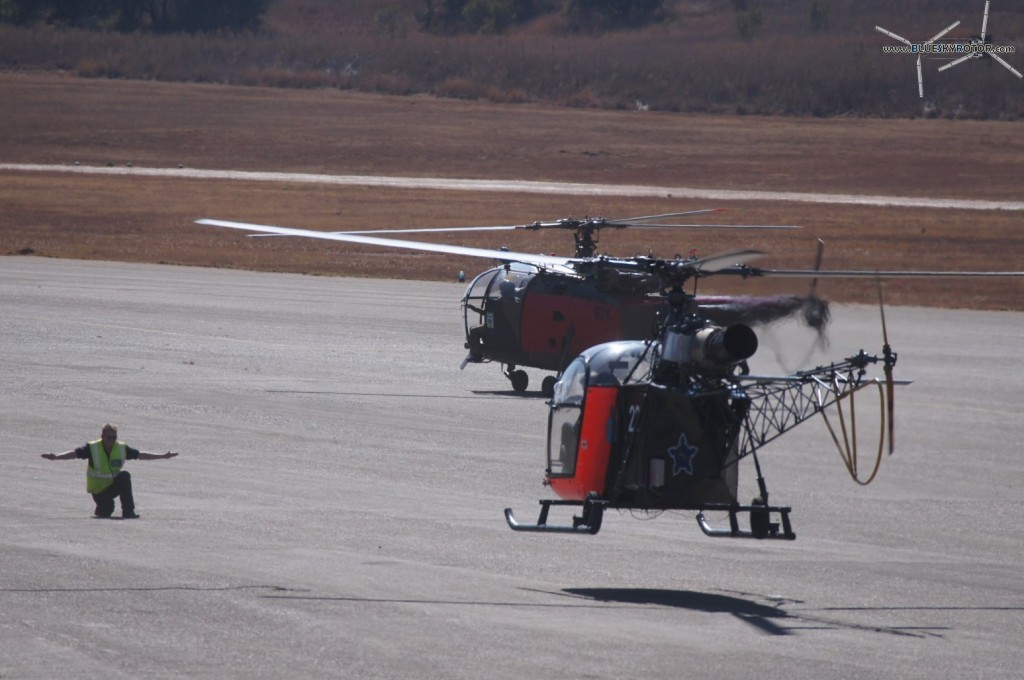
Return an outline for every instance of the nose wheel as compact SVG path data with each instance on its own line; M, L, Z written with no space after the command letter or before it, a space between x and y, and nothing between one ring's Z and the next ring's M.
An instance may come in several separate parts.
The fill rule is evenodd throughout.
M517 393L526 391L529 383L529 376L523 369L515 369L514 365L509 365L503 374L510 380L512 388Z

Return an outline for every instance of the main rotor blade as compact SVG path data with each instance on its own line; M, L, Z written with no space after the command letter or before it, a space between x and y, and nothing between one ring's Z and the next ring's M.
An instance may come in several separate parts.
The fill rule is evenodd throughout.
M758 259L768 254L762 251L749 249L751 250L742 250L725 252L699 259L692 263L695 268L702 272L715 273L737 265L743 265L748 262Z
M434 233L457 232L490 231L498 231L519 229L523 227L516 225L501 225L499 226L482 226L460 227L422 228L371 230L336 232L333 233L342 233L366 235L392 233Z
M640 224L622 225L634 228L708 228L712 229L716 228L739 229L803 229L799 226L787 225L745 225L723 224L654 224L642 223Z
M916 64L918 81L919 94L919 98L923 98L923 85L922 66L921 57L922 56L918 55Z
M932 43L941 37L960 24L960 20L957 20L941 31L934 36L925 43L926 45Z
M337 231L326 233L343 234L368 235L404 233L435 233L482 231L495 231L521 229L521 226L510 225L502 226L460 227L425 228L395 229L367 230ZM293 236L292 234L264 233L250 234L250 236L257 237Z
M836 270L832 271L765 269L749 267L742 267L732 271L720 271L719 273L735 274L743 276L757 277L762 276L769 277L848 278L924 278L963 277L1024 277L1024 271L919 271L897 270L882 271L860 270Z
M1024 75L1023 75L998 55L994 53L989 53L990 58L991 57L1001 64L1019 78L1024 78Z
M630 258L617 258L607 257L570 259L570 266L590 264L603 265L622 270L642 270L669 271L689 277L714 273L734 267L738 271L751 269L744 264L767 254L756 250L738 250L720 253L703 258L670 260L644 257Z
M642 216L622 218L618 218L611 220L607 220L607 224L618 224L640 222L655 219L670 218L718 212L723 212L726 210L718 207L711 209L698 209L689 211Z
M881 27L876 25L876 30L905 44L912 47L912 42L896 34Z
M989 0L986 0L984 11L982 28L981 31L981 36L980 36L982 43L984 43L986 34L988 17L989 15L989 6L990 4Z
M541 266L554 266L565 265L572 262L571 258L505 251L392 239L388 239L345 233L329 232L264 225L260 225L212 219L200 219L195 223L204 225L237 229L273 234L296 236L387 247L408 249L474 257L521 262Z
M953 67L954 66L975 57L976 55L972 53L969 53L943 66L939 67L938 71L943 71Z

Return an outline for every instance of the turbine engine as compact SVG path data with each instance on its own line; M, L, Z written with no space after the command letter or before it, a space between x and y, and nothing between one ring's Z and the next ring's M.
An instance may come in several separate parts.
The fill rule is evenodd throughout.
M736 324L726 327L709 325L694 316L681 323L670 326L663 332L661 353L654 372L660 382L671 383L678 382L695 368L717 374L727 373L735 367L742 365L742 370L746 371L744 362L756 352L759 342L754 331L746 324Z

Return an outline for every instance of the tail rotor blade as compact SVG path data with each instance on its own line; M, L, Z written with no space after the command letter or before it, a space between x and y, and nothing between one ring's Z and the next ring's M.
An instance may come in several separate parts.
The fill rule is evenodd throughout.
M886 383L886 406L889 444L888 451L890 455L894 452L894 394L893 367L897 357L892 351L888 340L881 281L879 279L878 284L879 302L883 339L883 350L884 372Z
M894 451L894 384L892 378L892 367L886 369L887 379L886 386L889 445L888 452L891 456Z
M817 238L817 249L813 268L814 272L820 272L821 267L823 260L824 242L821 238ZM818 277L816 276L811 280L809 297L815 297L816 292L816 288L818 284Z

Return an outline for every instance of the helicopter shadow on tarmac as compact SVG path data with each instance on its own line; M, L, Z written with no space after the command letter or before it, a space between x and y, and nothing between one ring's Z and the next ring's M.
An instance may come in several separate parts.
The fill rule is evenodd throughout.
M462 399L466 400L474 398L468 395L427 394L417 393L377 392L335 390L309 390L287 389L268 389L264 391L269 394L327 395L332 396L360 397L369 398L407 398L420 400L425 399L437 399L442 400ZM524 395L510 391L496 392L495 394L519 397ZM536 392L535 395L539 396L541 392Z
M771 602L766 604L747 597L739 597L734 595L682 590L635 588L565 588L562 592L573 597L592 599L599 602L669 607L713 614L729 614L769 635L790 635L802 630L819 630L840 629L865 631L912 637L941 637L941 633L949 628L913 626L902 627L864 624L816 615L810 611L789 612L781 608L787 604L805 604L797 600L785 600L744 593L738 593Z
M651 605L684 609L700 612L730 614L769 634L778 635L788 635L793 631L777 622L793 621L789 614L777 606L759 603L754 600L720 594L683 590L637 588L567 588L562 591L571 596L590 599L605 603L615 603L637 605Z
M541 390L534 391L529 391L517 392L513 390L472 390L472 394L478 396L504 397L521 398L547 398Z
M524 588L525 591L572 598L573 604L567 602L538 604L509 601L468 601L444 599L347 597L343 596L319 596L311 594L276 593L259 595L264 598L273 599L308 600L346 602L408 603L465 606L506 606L516 608L549 607L584 607L605 608L620 605L651 605L673 607L709 613L724 613L731 614L749 623L769 634L788 635L793 630L776 624L769 619L794 620L792 616L775 606L763 604L733 596L687 591L617 588L566 588L559 592L542 589Z
M565 588L560 591L530 588L521 588L526 591L572 599L576 603L530 603L515 601L479 601L450 599L404 598L321 595L307 592L267 593L256 597L279 600L308 600L324 602L351 603L415 604L449 606L474 606L522 608L575 607L659 606L712 614L727 614L735 617L768 635L791 635L804 631L823 630L844 630L886 634L909 638L942 637L949 627L929 626L895 626L845 621L831 615L818 615L815 611L863 611L861 607L812 609L790 612L782 608L786 605L804 606L803 601L768 597L749 593L726 594L681 590L638 588ZM877 608L881 611L894 611L906 608ZM939 607L935 610L958 609L962 607Z

